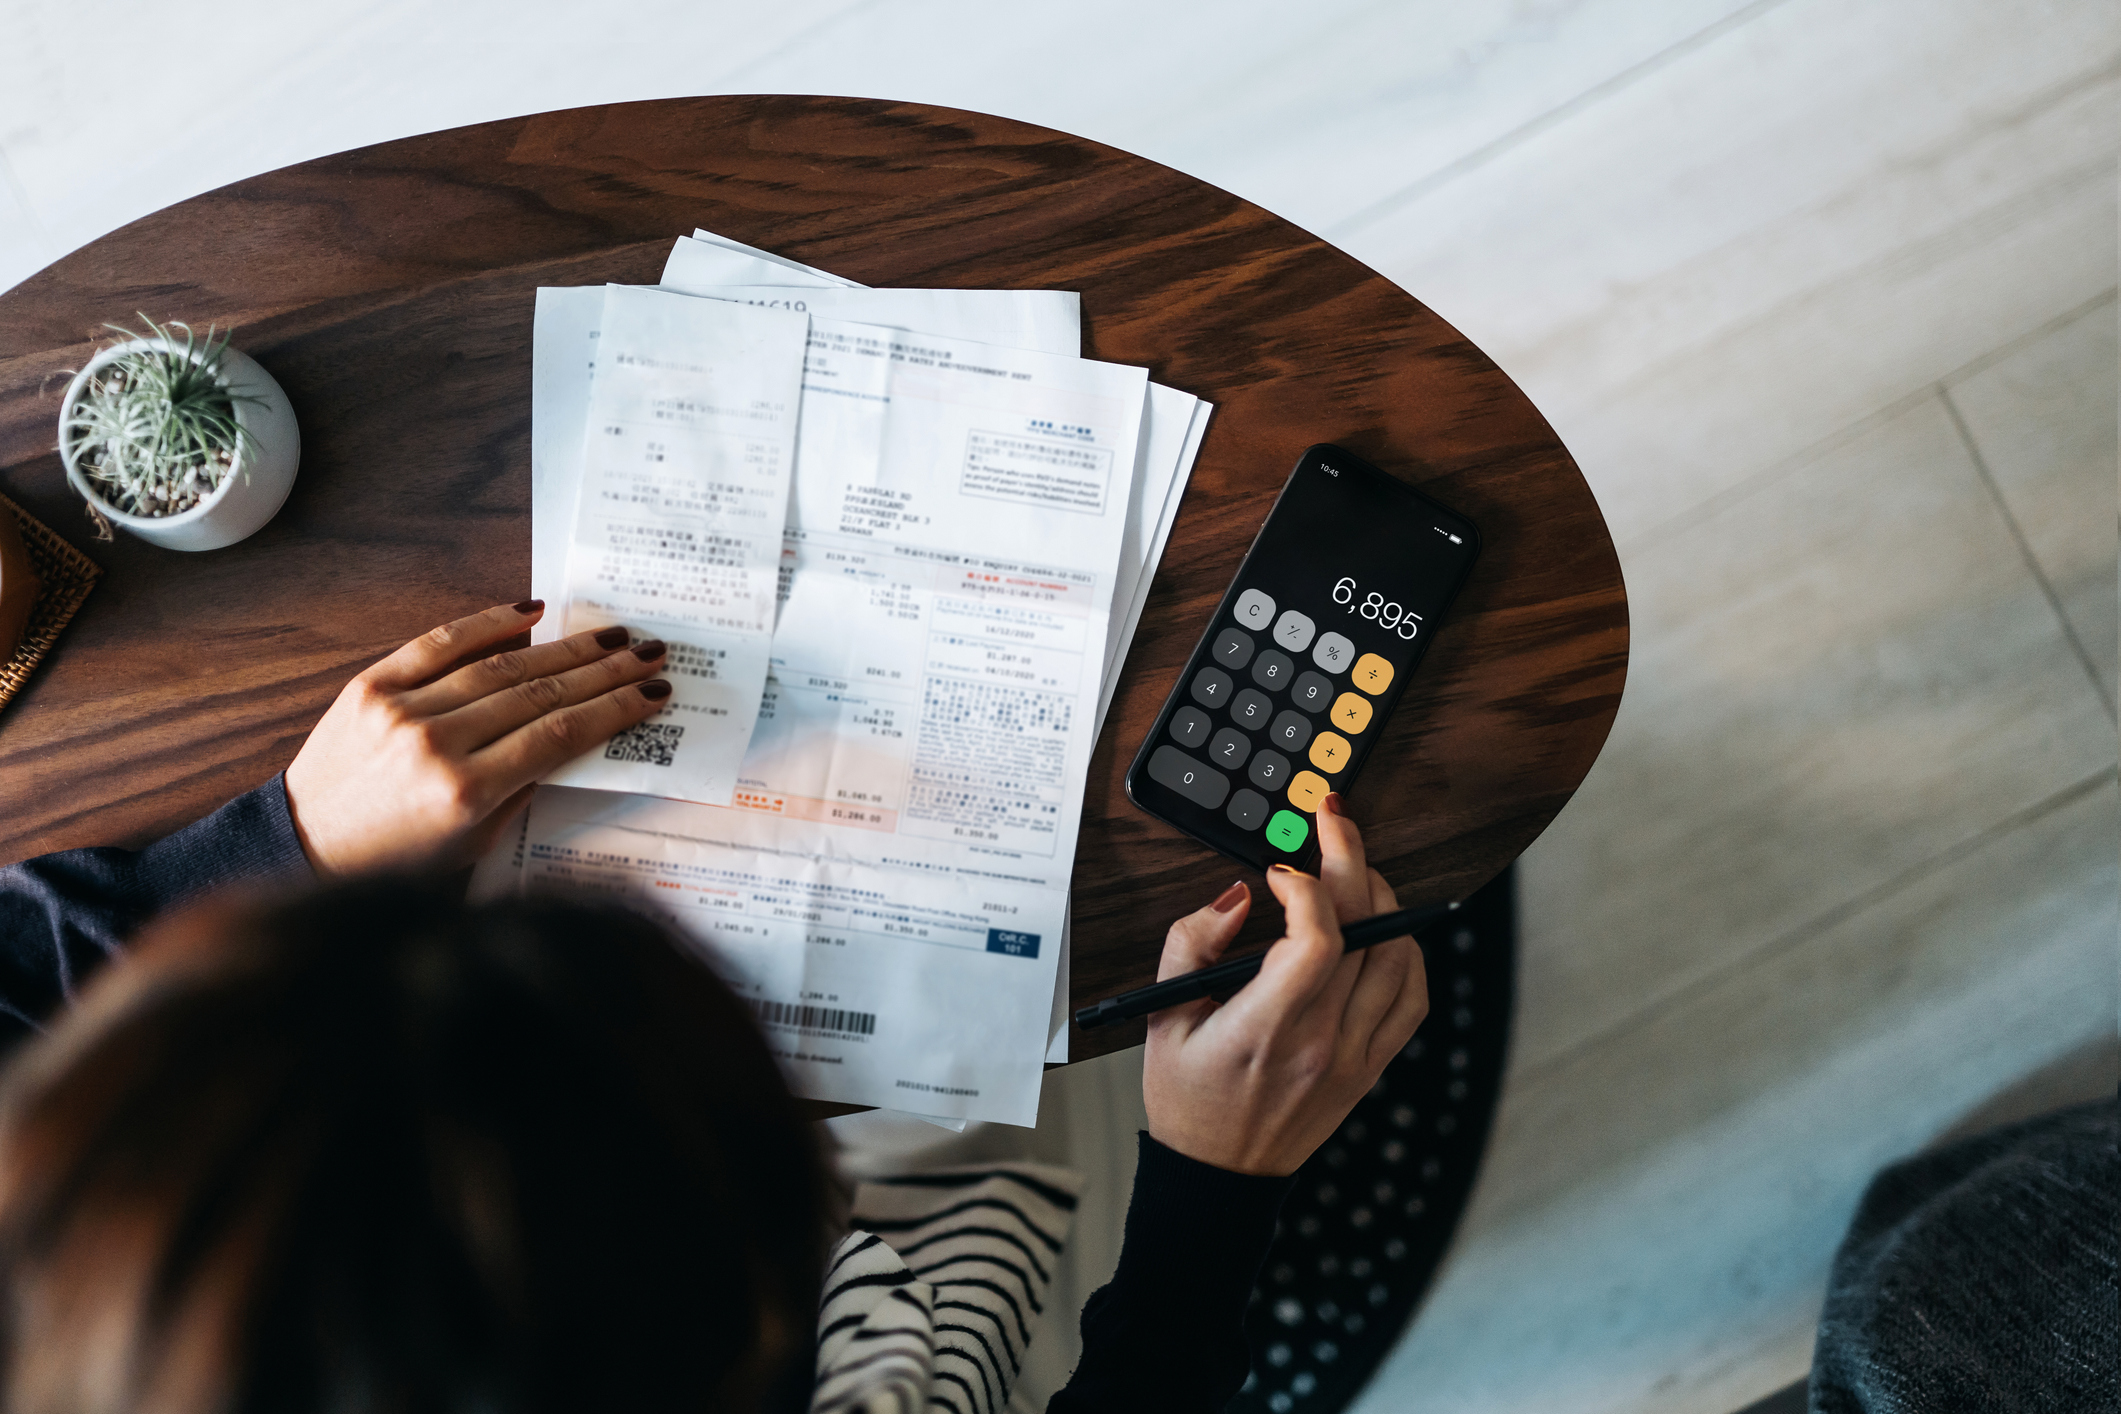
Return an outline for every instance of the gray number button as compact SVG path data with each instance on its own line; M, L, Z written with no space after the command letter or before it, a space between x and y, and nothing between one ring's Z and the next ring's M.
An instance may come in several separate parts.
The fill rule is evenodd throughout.
M1217 637L1212 653L1217 663L1231 670L1243 668L1253 656L1254 646L1252 637L1235 629L1227 628Z
M1281 790L1286 784L1292 772L1288 759L1275 750L1261 749L1253 755L1246 773L1249 780L1263 790L1272 792Z
M1198 748L1207 740L1211 730L1211 720L1207 714L1195 706L1183 706L1174 713L1168 725L1170 736L1181 745L1190 748Z
M1203 667L1193 680L1189 692L1195 701L1206 707L1221 707L1230 700L1233 682L1229 675L1214 667Z
M1241 594L1233 610L1234 616L1240 624L1255 631L1264 631L1273 620L1276 602L1262 591L1250 588Z
M1171 746L1158 747L1149 760L1148 773L1151 779L1199 805L1212 809L1221 806L1229 791L1229 779Z
M1338 633L1328 632L1319 637L1313 649L1313 661L1322 669L1329 673L1345 673L1352 667L1356 657L1353 642Z
M1276 643L1293 653L1299 653L1309 646L1315 633L1315 625L1310 618L1294 610L1288 610L1283 613L1273 629L1273 637Z
M1226 727L1217 732L1210 745L1207 754L1210 761L1219 768L1234 771L1241 768L1251 753L1251 742L1245 734L1233 728Z
M1258 829L1268 816L1269 801L1257 793L1248 789L1238 789L1231 798L1227 812L1227 818L1241 829L1250 830Z
M1264 693L1252 688L1246 688L1239 691L1233 700L1230 711L1232 717L1240 726L1252 731L1263 729L1269 721L1273 713L1272 703Z
M1306 670L1298 677L1292 690L1292 700L1297 707L1310 712L1324 712L1334 700L1335 690L1330 680L1317 672Z
M1309 742L1313 734L1313 728L1309 720L1298 712L1285 710L1274 719L1269 731L1269 740L1278 748L1292 752L1300 752Z
M1265 650L1254 659L1250 673L1255 683L1270 691L1286 690L1293 681L1295 674L1293 661L1282 653L1272 650Z

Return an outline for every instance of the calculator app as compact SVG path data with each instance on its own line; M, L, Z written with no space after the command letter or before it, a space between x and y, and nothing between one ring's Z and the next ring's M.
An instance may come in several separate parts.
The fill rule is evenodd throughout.
M1127 776L1134 802L1216 848L1261 869L1277 861L1308 865L1315 857L1313 820L1325 796L1352 783L1478 551L1478 536L1470 522L1336 446L1320 445L1305 452Z

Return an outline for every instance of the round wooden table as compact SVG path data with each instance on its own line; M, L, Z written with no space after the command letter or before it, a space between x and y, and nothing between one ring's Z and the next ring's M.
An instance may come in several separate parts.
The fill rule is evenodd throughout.
M1589 770L1615 717L1625 675L1629 626L1619 564L1597 505L1566 449L1529 401L1481 351L1404 291L1319 239L1209 184L1100 144L1001 118L924 106L835 98L751 96L658 101L569 110L410 138L282 169L177 204L90 244L0 297L0 489L91 554L107 573L27 689L0 716L0 860L95 843L138 844L176 828L283 768L341 685L363 666L432 624L524 594L528 584L530 344L536 286L654 282L673 239L699 225L875 285L1080 290L1087 356L1133 364L1218 405L1091 766L1074 884L1074 1005L1151 980L1166 923L1224 888L1236 867L1131 806L1120 783L1128 762L1302 447L1331 440L1401 475L1480 525L1485 552L1350 801L1378 866L1408 902L1464 894L1511 862L1557 813ZM101 325L138 312L224 327L286 387L304 429L303 464L292 496L273 524L240 546L196 556L126 539L96 545L53 451L61 371L88 358ZM1073 1037L1078 1060L1139 1041L1138 1024Z

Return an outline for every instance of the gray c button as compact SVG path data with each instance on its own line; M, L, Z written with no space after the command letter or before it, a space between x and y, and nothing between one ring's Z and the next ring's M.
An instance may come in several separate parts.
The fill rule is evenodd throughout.
M1265 630L1274 617L1275 601L1259 589L1248 589L1242 593L1233 609L1233 615L1240 624L1255 631Z

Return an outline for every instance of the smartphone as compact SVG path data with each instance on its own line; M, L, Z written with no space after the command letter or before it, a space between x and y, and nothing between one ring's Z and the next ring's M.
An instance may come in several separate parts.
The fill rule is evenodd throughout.
M1321 443L1304 451L1126 775L1127 794L1137 806L1230 857L1263 870L1276 861L1316 871L1315 814L1328 792L1346 791L1358 775L1479 552L1479 533L1470 521L1340 447Z

